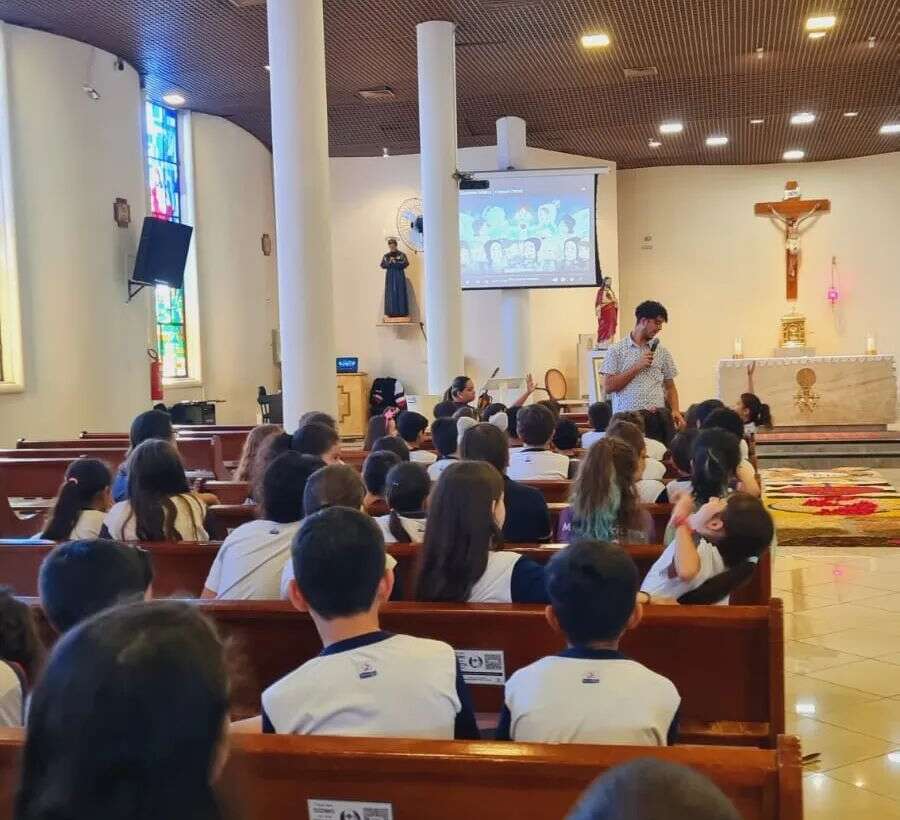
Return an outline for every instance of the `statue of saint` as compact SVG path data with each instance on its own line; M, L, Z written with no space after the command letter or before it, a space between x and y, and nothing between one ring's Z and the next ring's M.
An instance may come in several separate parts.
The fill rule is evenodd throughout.
M598 320L597 341L598 345L610 343L614 338L617 326L619 307L617 298L611 286L611 277L605 277L597 293L595 303L595 310Z
M381 260L381 268L386 270L384 301L384 318L400 319L409 319L409 304L406 283L405 270L409 264L407 256L397 248L397 239L391 238L388 241L388 251Z

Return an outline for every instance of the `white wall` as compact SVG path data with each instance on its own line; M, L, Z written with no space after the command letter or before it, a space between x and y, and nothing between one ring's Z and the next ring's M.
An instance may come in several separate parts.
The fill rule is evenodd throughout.
M73 436L83 427L124 429L150 396L146 363L147 303L143 296L126 306L127 255L134 253L145 208L140 129L141 106L138 76L133 69L114 70L114 56L97 50L92 80L102 99L92 102L82 90L91 48L70 40L17 27L7 27L12 153L23 333L25 392L0 395L0 446L11 446L17 437ZM132 206L132 226L118 229L112 217L114 198L125 197Z
M876 333L880 353L900 353L900 152L864 158L829 162L749 166L672 167L621 171L618 180L622 304L628 321L637 303L650 297L665 303L671 320L663 335L681 371L678 381L683 406L716 394L716 361L731 356L735 337L742 337L745 356L769 356L779 343L780 317L787 313L783 232L752 211L755 202L781 200L786 180L796 179L804 198L830 198L832 212L821 216L803 234L797 310L806 315L809 341L819 355L864 353L867 330ZM832 255L838 258L840 300L833 311L826 299Z
M268 149L248 132L222 118L195 113L191 115L194 171L195 211L195 246L198 272L203 388L199 389L166 389L166 403L192 398L225 399L216 409L219 423L253 423L256 410L256 389L261 384L274 391L277 377L271 347L271 331L275 326L275 256L263 256L260 237L267 232L274 239L274 209L272 179L272 156Z
M339 355L360 355L360 367L373 377L392 375L402 380L408 393L427 391L425 342L418 327L389 328L376 326L381 321L384 275L378 264L385 249L385 235L396 233L396 209L405 198L419 195L419 155L405 155L387 158L331 158L336 334ZM531 293L531 328L532 370L540 381L548 367L559 367L566 375L573 395L577 376L576 348L578 332L595 333L594 289L540 290ZM479 382L500 364L499 291L463 293L463 331L467 374ZM601 177L598 189L598 237L603 271L618 282L616 166L611 164L611 174ZM528 148L528 166L535 168L597 165L599 160ZM497 167L495 147L460 149L459 162L461 170L483 170ZM411 253L407 273L420 303L420 313L424 317L422 256Z

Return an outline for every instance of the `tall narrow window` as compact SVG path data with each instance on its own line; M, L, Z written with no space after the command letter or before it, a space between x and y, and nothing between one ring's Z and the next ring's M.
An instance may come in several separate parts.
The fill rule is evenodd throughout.
M151 216L176 222L181 222L181 192L177 112L147 101L146 106L146 152ZM158 352L163 365L163 377L169 379L189 377L188 366L184 290L157 284L155 288L155 312Z

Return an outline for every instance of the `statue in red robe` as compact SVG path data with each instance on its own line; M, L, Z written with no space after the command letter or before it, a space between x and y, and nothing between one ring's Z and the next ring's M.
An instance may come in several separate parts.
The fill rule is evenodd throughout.
M619 308L617 298L611 286L611 278L605 277L600 288L598 289L595 301L595 311L598 319L597 344L608 344L614 339L617 326Z

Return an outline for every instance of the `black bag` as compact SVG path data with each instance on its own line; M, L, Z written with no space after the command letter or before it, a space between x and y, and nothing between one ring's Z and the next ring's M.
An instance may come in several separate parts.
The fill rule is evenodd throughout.
M398 380L391 377L379 377L374 380L370 392L369 402L370 406L370 416L381 415L386 409L399 407L401 402L405 403L405 395L401 387L398 393Z

